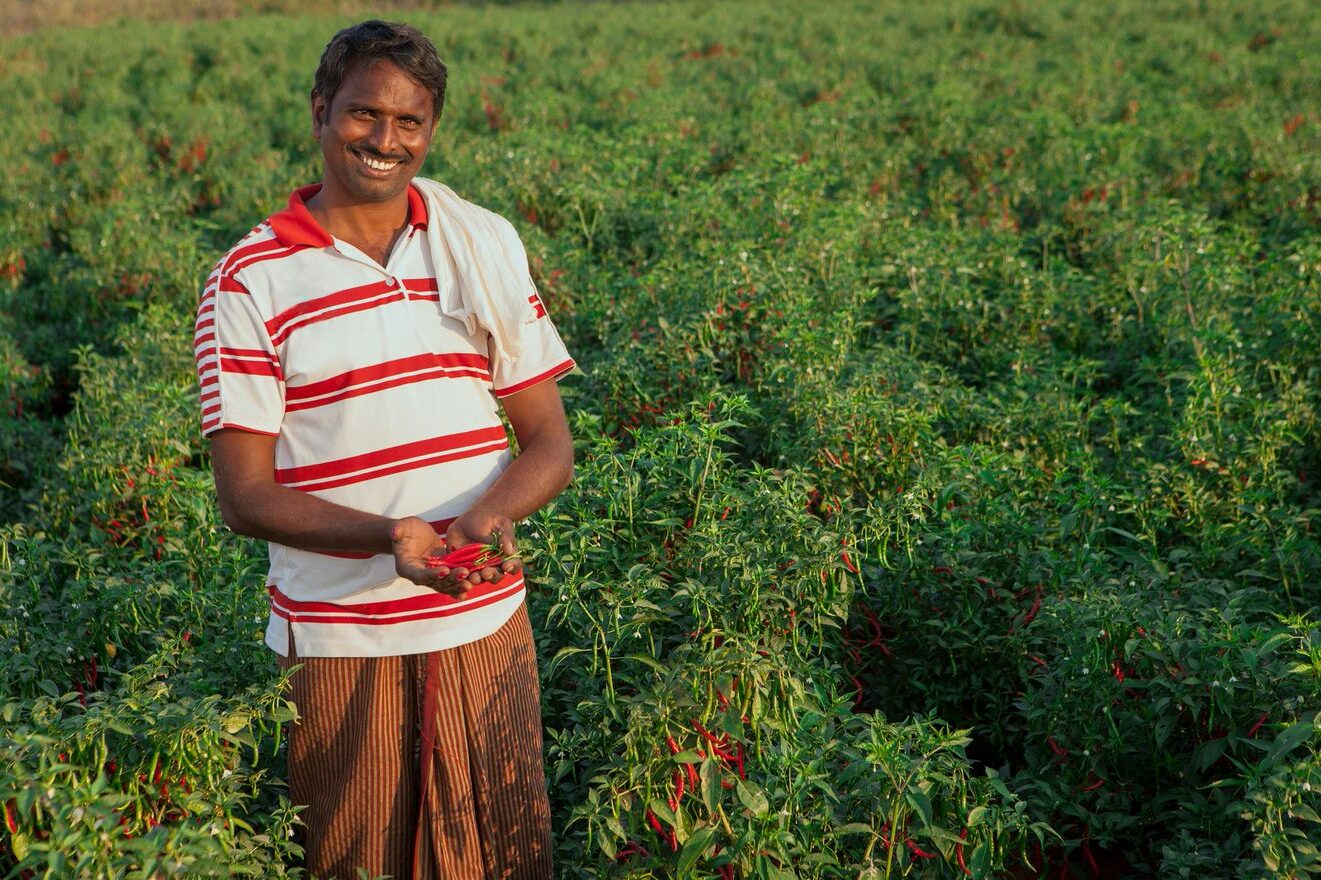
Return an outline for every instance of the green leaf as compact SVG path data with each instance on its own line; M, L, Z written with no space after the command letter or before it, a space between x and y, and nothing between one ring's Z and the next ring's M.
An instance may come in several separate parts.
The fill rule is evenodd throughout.
M652 657L644 654L629 654L625 659L633 660L647 666L657 673L663 675L666 671L664 666Z
M861 822L855 822L837 826L833 829L836 835L840 836L852 834L863 833L870 834L873 830L871 825Z
M966 823L968 828L975 827L983 821L987 812L987 807L979 805L970 810L967 816Z
M29 851L30 845L27 836L20 832L11 835L11 846L14 855L19 862L22 862L26 857Z
M1315 729L1312 723L1306 722L1298 722L1291 725L1278 735L1275 739L1268 754L1263 760L1270 762L1286 754L1311 737Z
M713 758L709 757L703 761L699 771L699 777L702 800L708 811L714 813L722 798L722 788L720 784L720 771Z
M736 784L736 793L743 806L755 816L761 816L767 813L769 809L769 804L765 795L756 785L745 780L739 780Z
M658 798L653 798L649 803L649 807L663 822L672 827L677 824L675 815L666 802Z
M678 858L677 873L681 876L687 871L691 869L698 860L704 856L714 836L714 830L709 826L704 826L695 830L683 846Z
M245 711L237 711L225 717L223 722L223 726L226 732L231 734L235 734L248 727L251 719L250 715Z
M912 788L906 794L906 800L918 815L921 822L921 826L924 830L932 828L932 806L929 798L924 792L917 788Z

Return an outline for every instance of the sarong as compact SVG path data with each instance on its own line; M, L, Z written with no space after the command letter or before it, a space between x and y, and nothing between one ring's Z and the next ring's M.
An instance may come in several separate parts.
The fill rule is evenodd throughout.
M278 658L281 668L305 664L291 679L290 698L299 709L300 720L290 726L288 742L289 799L303 809L305 865L309 874L323 880L357 880L360 866L372 877L385 873L398 880L550 880L553 872L549 806L545 781L535 646L524 604L501 629L480 641L428 654L373 658L298 658L291 634L289 657Z

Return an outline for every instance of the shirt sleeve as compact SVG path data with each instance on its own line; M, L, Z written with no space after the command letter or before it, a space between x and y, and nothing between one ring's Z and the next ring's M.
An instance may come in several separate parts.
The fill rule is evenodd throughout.
M278 435L284 414L285 388L283 372L268 331L252 295L238 279L218 267L208 280L199 303L195 328L195 352L200 394L201 431L204 437L222 428L233 428L274 436Z
M489 361L491 365L493 390L497 397L506 397L547 380L558 379L572 371L577 366L569 354L538 293L527 269L527 256L512 227L507 224L506 234L512 236L509 246L522 264L520 268L525 278L524 287L529 308L526 320L515 322L517 337L516 349L519 355L511 361L499 356L494 337L489 341Z

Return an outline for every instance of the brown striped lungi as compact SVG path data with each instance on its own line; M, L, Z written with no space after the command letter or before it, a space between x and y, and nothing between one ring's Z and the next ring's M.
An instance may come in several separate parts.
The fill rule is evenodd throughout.
M291 633L289 657L280 659L280 668L305 664L291 679L291 697L301 717L289 730L288 781L291 802L304 806L306 869L319 880L357 880L359 866L370 876L388 874L396 880L506 880L549 880L552 875L550 820L544 773L536 655L525 604L494 634L473 643L428 654L373 658L297 658Z

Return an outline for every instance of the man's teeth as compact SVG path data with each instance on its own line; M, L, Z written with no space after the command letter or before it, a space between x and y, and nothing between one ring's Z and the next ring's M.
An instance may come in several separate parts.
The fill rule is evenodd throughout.
M372 169L384 171L393 168L399 162L386 162L373 159L363 155L359 154L360 159Z

